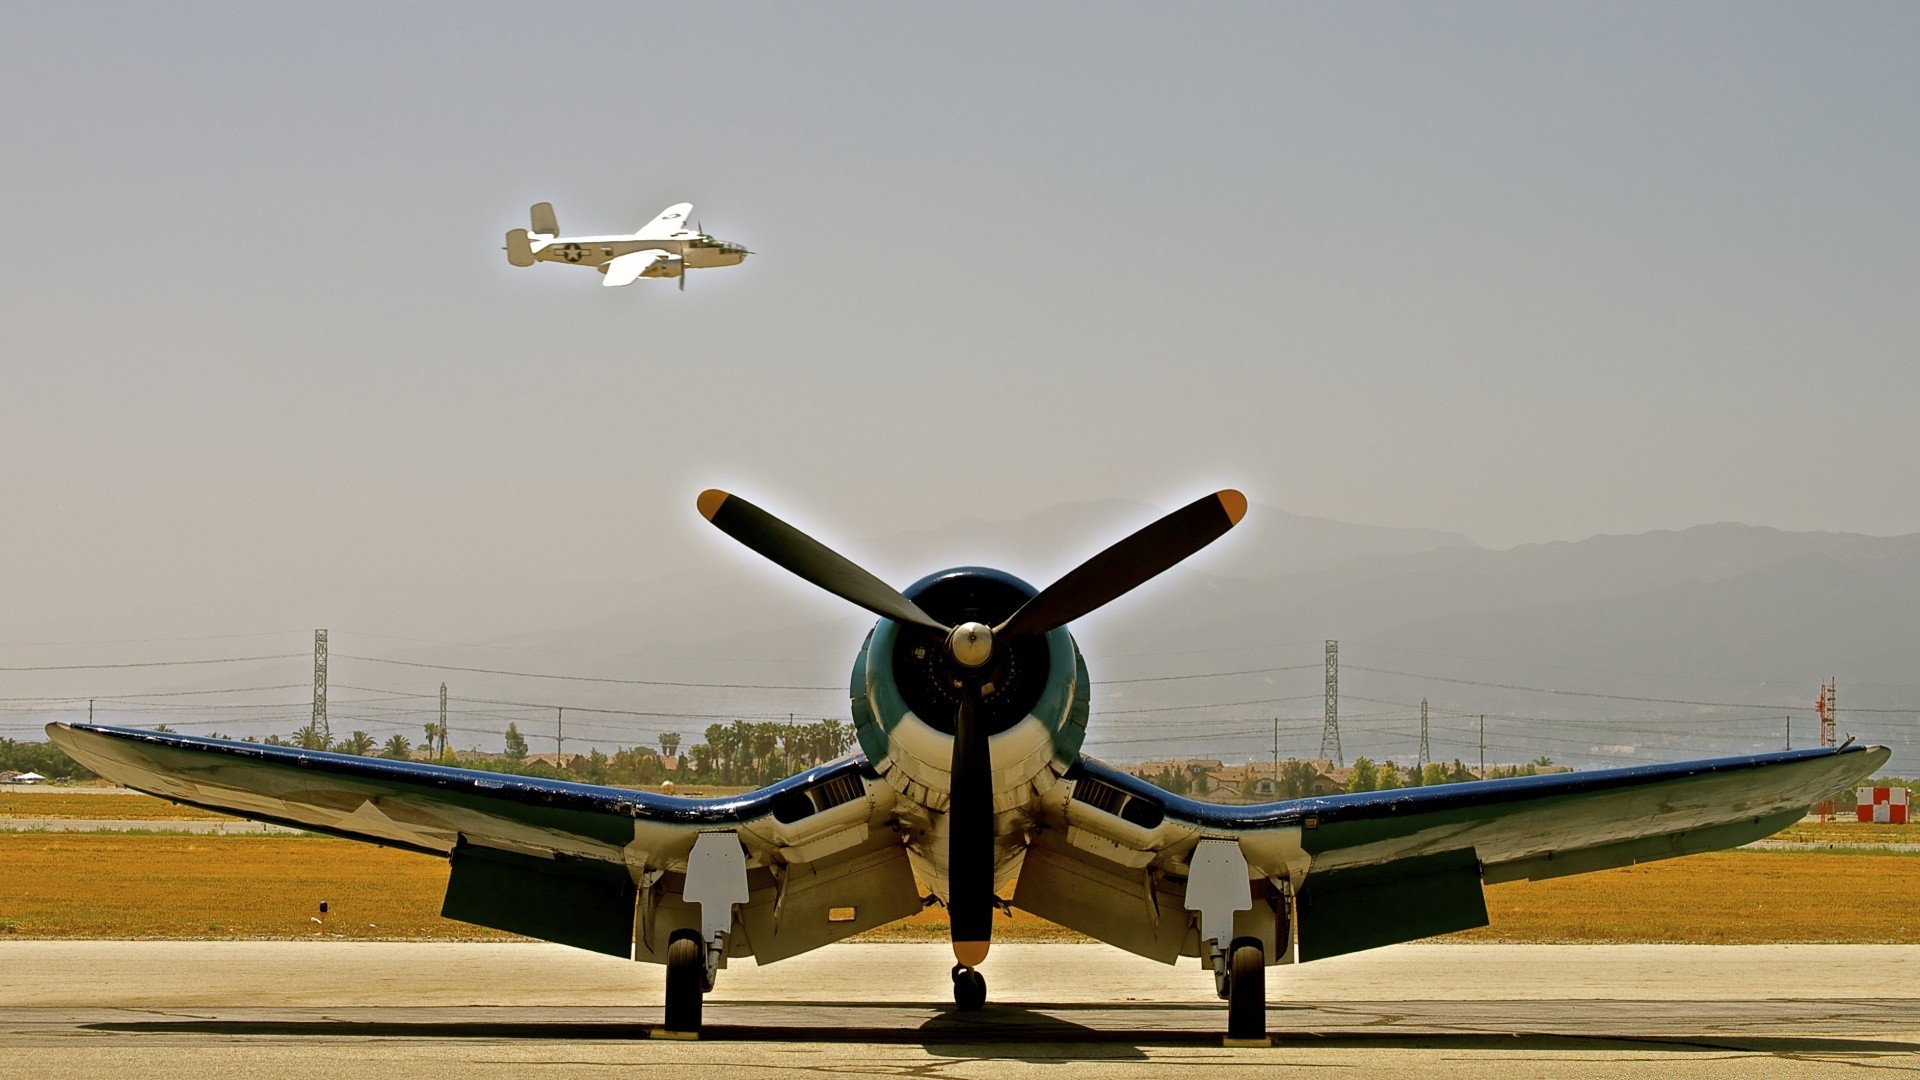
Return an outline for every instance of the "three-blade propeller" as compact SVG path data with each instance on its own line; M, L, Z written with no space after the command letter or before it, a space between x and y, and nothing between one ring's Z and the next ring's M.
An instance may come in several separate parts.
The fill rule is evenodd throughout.
M940 632L959 673L985 672L999 642L1040 636L1087 614L1153 578L1208 545L1240 521L1248 505L1239 491L1224 489L1188 504L1105 549L1038 593L996 627L968 621L951 627L933 618L904 595L830 548L749 502L717 490L704 491L697 502L702 516L740 543L806 581L883 618ZM990 752L985 728L976 719L980 678L966 685L955 710L947 857L951 937L957 961L970 968L985 958L990 940L994 896L995 836Z

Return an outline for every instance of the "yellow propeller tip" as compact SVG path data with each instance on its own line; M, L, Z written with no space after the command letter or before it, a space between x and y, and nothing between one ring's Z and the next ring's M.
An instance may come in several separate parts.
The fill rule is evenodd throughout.
M977 967L986 959L991 942L983 941L953 941L952 946L957 962L967 967Z
M1237 490L1231 489L1226 489L1217 493L1217 497L1231 525L1237 525L1246 513L1248 506L1245 496Z
M728 493L715 489L707 489L700 494L697 501L698 508L703 517L711 521L730 497Z

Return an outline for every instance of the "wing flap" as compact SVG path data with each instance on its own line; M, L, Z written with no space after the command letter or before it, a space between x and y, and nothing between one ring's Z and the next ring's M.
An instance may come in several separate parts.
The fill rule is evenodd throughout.
M624 868L592 860L542 858L462 843L452 851L451 870L441 912L442 917L625 958L632 954L637 886Z
M1416 857L1376 866L1311 874L1296 898L1294 919L1299 962L1304 962L1489 925L1477 857L1471 848Z

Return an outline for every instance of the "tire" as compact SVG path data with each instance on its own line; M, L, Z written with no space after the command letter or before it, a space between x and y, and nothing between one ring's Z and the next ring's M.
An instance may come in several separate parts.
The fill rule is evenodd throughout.
M670 941L667 952L664 1029L674 1032L698 1033L701 1027L705 974L705 949L698 935L688 931L678 931Z
M1262 944L1256 938L1241 938L1234 941L1230 955L1230 973L1228 1025L1227 1038L1239 1040L1262 1039L1266 1035L1265 965Z
M986 1001L986 984L984 978L977 970L957 966L953 972L954 992L955 1004L960 1011L976 1011L982 1008Z

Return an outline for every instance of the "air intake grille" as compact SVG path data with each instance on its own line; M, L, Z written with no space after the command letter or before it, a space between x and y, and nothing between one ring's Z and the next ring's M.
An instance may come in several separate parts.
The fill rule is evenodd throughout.
M865 794L864 786L856 775L847 774L836 777L812 789L810 793L817 807L822 811L861 797Z
M1083 777L1075 782L1072 799L1098 810L1118 816L1125 795L1116 788L1089 777Z

